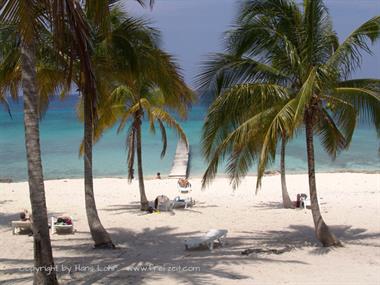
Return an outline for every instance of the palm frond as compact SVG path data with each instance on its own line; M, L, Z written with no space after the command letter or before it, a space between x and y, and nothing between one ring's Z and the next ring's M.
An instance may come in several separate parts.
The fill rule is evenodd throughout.
M348 142L345 137L341 132L331 116L326 110L322 110L322 114L317 118L319 119L316 126L316 131L320 138L322 145L328 154L335 160L337 153L342 150L348 147Z
M161 108L158 108L153 106L149 109L152 115L156 120L160 120L161 122L166 124L176 132L180 139L181 139L185 142L187 146L189 145L187 137L184 131L178 122L167 112Z
M161 133L161 138L163 146L162 148L161 155L161 159L165 156L167 148L167 136L165 127L163 123L159 118L157 121L158 122Z
M334 94L332 96L345 101L353 105L356 110L358 110L359 118L360 121L372 124L374 124L379 136L380 134L380 92L377 90L372 90L367 88L351 87L339 87L334 90Z
M328 66L341 69L341 73L344 78L357 69L360 65L362 58L361 52L363 52L371 54L371 51L368 45L368 42L374 43L379 39L380 35L380 16L376 16L371 19L363 24L349 35L344 41L343 43L339 45L327 63Z
M310 105L311 99L313 96L316 88L317 68L314 67L310 72L307 79L305 81L296 97L297 106L294 117L294 123L296 124L303 120L303 117L305 109Z
M283 74L278 70L272 66L247 57L241 57L233 55L219 53L217 54L211 55L208 61L204 62L202 67L203 71L197 76L196 81L197 89L203 93L210 92L213 94L220 94L223 90L236 84L239 84L255 82L269 82L273 83L276 82L281 83L286 82L287 76Z
M236 85L229 90L227 90L220 96L216 99L210 107L204 123L202 139L202 145L203 153L207 159L213 151L215 147L220 143L228 132L247 118L281 101L286 100L290 97L289 90L281 86L275 84L258 83L254 84L242 84Z
M238 126L230 130L226 130L220 137L218 142L208 156L208 166L203 176L202 183L202 187L206 187L214 178L218 169L220 161L223 161L229 154L230 157L227 169L234 187L238 186L241 177L245 175L255 156L255 152L261 147L262 141L262 129L266 124L267 118L275 115L278 111L278 106L266 109L241 122ZM205 143L203 138L202 143L203 147L205 147ZM238 151L243 149L245 150L242 154ZM243 157L246 153L247 157Z
M263 130L264 136L261 152L258 163L258 174L256 188L256 192L261 187L261 183L266 167L270 162L274 160L276 152L276 147L280 133L286 133L290 138L297 127L295 118L296 110L299 106L299 98L293 98L284 104L279 106L278 113L275 114L274 117L269 119L269 123L267 125Z

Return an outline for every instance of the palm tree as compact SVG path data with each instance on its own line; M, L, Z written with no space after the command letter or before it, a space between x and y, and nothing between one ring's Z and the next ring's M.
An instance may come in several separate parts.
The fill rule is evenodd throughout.
M6 0L0 2L0 22L14 28L18 35L19 43L22 88L24 97L24 111L25 139L28 167L29 189L33 215L34 257L35 268L49 268L54 267L48 224L40 146L39 135L39 125L40 111L38 106L36 66L36 48L39 39L38 34L40 30L48 30L53 31L54 40L57 51L62 51L70 45L70 62L79 55L81 69L85 77L86 89L93 90L94 80L91 74L91 66L87 52L89 46L89 30L80 5L76 0L41 1L35 2L16 0ZM54 271L40 270L34 272L34 284L57 284L57 279ZM91 5L87 6L97 12L104 7L97 0L97 5L91 1ZM5 76L0 79L7 79L1 83L8 82L14 88L14 81ZM70 71L67 76L67 83L71 80ZM66 33L69 27L72 33ZM17 93L17 88L12 91ZM96 16L100 13L92 13Z
M122 106L123 110L119 110L121 121L118 129L118 133L125 128L127 122L130 121L130 126L127 133L127 144L128 154L127 158L128 168L128 178L130 182L133 178L133 170L136 153L137 157L137 163L140 197L141 210L146 211L149 205L145 192L142 162L142 144L141 127L144 115L148 118L150 129L155 134L155 124L157 124L161 133L161 138L163 146L161 153L161 158L165 157L167 145L167 135L165 124L174 129L181 139L187 143L187 139L183 130L177 121L165 109L165 95L161 90L148 85L141 87L140 91L136 94L125 86L121 86L116 89L113 95L117 97L118 102L114 107Z
M148 118L151 131L155 133L155 122L160 129L163 146L161 157L165 156L167 143L165 124L174 129L183 140L187 141L185 134L180 126L167 110L172 110L184 118L189 105L193 100L193 94L183 81L176 64L170 56L158 48L159 32L149 27L145 21L128 17L116 10L111 13L112 31L110 41L107 45L103 44L99 46L108 46L108 53L111 70L103 62L108 60L99 55L94 59L96 73L103 78L110 78L97 87L102 97L99 109L99 117L94 135L95 142L100 138L105 129L112 127L120 120L119 132L124 128L128 121L131 121L127 136L128 162L128 177L130 183L133 176L133 170L136 153L141 205L141 210L145 210L149 207L145 191L142 162L142 144L141 127L144 115ZM103 50L98 50L99 54L104 55Z
M109 235L101 223L96 207L93 183L92 160L92 153L94 133L94 127L97 123L98 116L97 109L101 82L95 82L96 74L93 60L96 52L90 49L90 47L85 45L81 51L81 58L85 59L86 54L89 56L86 64L82 65L85 69L81 71L80 75L84 74L87 78L78 77L78 84L82 97L83 104L84 132L83 146L84 162L84 174L85 196L86 212L91 234L95 243L95 247L110 248L114 248L114 245ZM90 21L94 26L94 30L98 30L101 42L106 43L112 31L111 12L111 7L116 1L86 1L86 14ZM142 0L135 0L144 7L146 1ZM149 0L150 8L155 1Z
M353 71L360 66L362 51L370 53L369 42L374 42L380 37L380 16L370 19L353 32L341 44L333 29L327 9L321 0L306 0L301 7L293 0L253 0L243 3L234 29L227 34L227 54L216 55L208 62L199 78L201 87L209 87L215 92L216 98L209 111L205 122L203 143L204 151L209 163L203 182L207 183L215 176L220 158L228 156L227 170L235 186L247 172L254 160L258 159L258 171L257 190L259 186L266 167L275 158L277 145L285 133L287 138L291 138L298 129L305 129L311 206L316 236L323 246L341 246L340 242L331 232L321 216L318 202L315 175L314 144L314 134L318 135L325 150L334 159L340 151L348 148L358 119L374 124L379 133L380 126L380 81L376 79L349 79Z
M286 133L282 132L281 135L281 141L280 162L280 167L281 183L282 195L283 207L286 208L294 208L294 206L289 196L286 183L286 173L285 160L286 146L287 140Z
M37 14L37 9L31 4L24 1L2 1L0 8L1 13L0 18L1 22L6 28L6 35L14 41L17 31L18 44L13 51L9 49L9 45L5 44L2 47L6 46L7 53L2 55L1 74L1 90L10 90L14 97L17 97L17 90L19 81L21 80L23 93L24 107L25 143L26 148L30 199L32 208L33 218L34 264L36 268L49 268L54 267L47 215L44 184L39 137L39 120L40 116L38 108L36 65L36 27L41 27L41 14ZM57 284L56 274L47 270L42 270L38 271L34 271L34 284ZM6 72L19 62L14 60L18 58L21 68L21 73L14 77L15 73L7 74Z
M93 137L93 125L96 120L96 105L99 89L101 83L95 82L94 67L89 56L96 51L90 52L90 44L86 41L94 41L89 35L90 28L85 16L77 5L70 1L65 4L66 10L74 16L67 16L74 37L71 41L75 47L65 44L70 41L70 34L65 31L66 27L61 27L59 21L53 28L62 35L59 39L55 39L56 35L43 27L38 31L41 44L37 47L38 59L37 65L38 111L42 114L47 108L50 96L56 94L58 90L62 95L69 91L70 80L74 81L81 91L85 108L85 142L84 146L85 192L86 211L91 234L95 243L95 247L104 247L113 248L114 246L108 234L100 222L96 207L93 188L92 169L92 141L88 140ZM85 6L89 22L93 23L93 30L97 30L96 40L103 42L109 37L111 20L109 1L97 2L87 1ZM2 85L17 95L17 85L21 79L20 69L18 64L20 55L17 48L5 47L8 52L3 71ZM115 37L125 37L127 34L121 35L121 31L113 31ZM116 73L104 72L102 79L106 73L109 78ZM18 45L17 37L9 41ZM107 66L107 62L101 60L99 64ZM144 6L145 1L137 1ZM4 26L7 32L11 27ZM60 53L56 53L58 46ZM77 54L72 52L78 50ZM80 21L79 25L75 24Z

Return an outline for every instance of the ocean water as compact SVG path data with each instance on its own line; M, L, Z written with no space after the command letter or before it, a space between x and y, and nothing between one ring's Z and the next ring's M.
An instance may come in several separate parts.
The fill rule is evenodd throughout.
M78 98L73 95L62 101L57 99L51 102L49 109L40 125L43 163L45 179L72 178L83 178L83 161L79 156L79 147L83 134L82 123L77 120L75 108ZM361 126L355 133L350 149L341 153L334 162L323 150L316 139L316 167L318 172L346 171L378 171L380 167L379 146L379 141L373 128L366 126ZM0 178L10 178L16 181L23 181L27 179L24 138L22 102L11 104L12 112L12 119L7 113L0 109ZM126 167L125 132L117 135L115 129L110 129L94 148L94 160L93 164L95 177L126 177ZM168 150L165 158L160 160L161 147L160 134L155 135L149 132L147 124L143 124L143 156L144 176L149 177L154 176L156 172L160 172L164 176L169 173L176 148L177 138L173 132L168 131ZM187 120L181 123L189 139L191 147L191 162L190 175L195 176L202 175L207 163L202 158L200 145L202 125L208 106L200 104L192 107ZM307 171L305 142L304 135L300 135L288 144L286 162L288 172L298 173ZM278 169L278 163L274 162L270 169ZM250 172L255 173L255 166ZM218 173L223 174L223 167Z

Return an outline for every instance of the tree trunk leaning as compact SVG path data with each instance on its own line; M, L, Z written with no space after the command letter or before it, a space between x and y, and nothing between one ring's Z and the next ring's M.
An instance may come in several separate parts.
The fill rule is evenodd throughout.
M287 189L286 180L285 160L286 142L286 137L283 133L282 135L281 144L281 159L280 163L281 181L282 193L283 207L286 208L294 208L294 206L289 196Z
M339 240L331 233L329 228L324 221L321 214L318 201L316 185L315 168L314 150L313 139L313 111L310 109L306 110L305 119L306 134L307 154L308 166L309 186L311 205L311 209L314 223L315 227L315 231L317 239L321 242L324 247L337 246L342 246Z
M136 126L137 130L136 135L136 145L137 155L138 171L138 175L139 185L140 195L141 211L145 211L148 209L149 205L145 192L144 180L143 176L142 157L142 141L141 134L142 116L142 112L140 111L136 116L136 121L137 119Z
M34 277L33 284L45 284L50 285L58 284L55 271L50 269L54 268L54 263L50 238L47 212L41 156L39 126L39 118L37 100L36 71L35 47L32 39L26 40L22 38L21 49L22 84L24 103L24 114L25 142L27 159L28 177L29 189L32 212L32 221L34 252L34 267L42 270L34 270Z
M93 115L91 101L88 95L84 93L84 116L85 120L84 125L84 176L85 198L85 205L87 217L91 235L93 240L95 244L95 248L113 248L115 247L109 235L101 223L98 214L94 194L93 184L92 161L93 135Z

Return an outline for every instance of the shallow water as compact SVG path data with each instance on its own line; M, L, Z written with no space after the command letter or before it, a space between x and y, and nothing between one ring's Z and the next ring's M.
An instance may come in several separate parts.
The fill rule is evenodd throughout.
M42 155L45 179L70 178L79 178L83 176L83 163L78 151L83 134L82 124L77 119L75 108L78 98L72 95L64 101L56 100L51 102L49 109L41 123ZM316 142L316 161L317 171L323 172L338 171L378 171L380 163L378 151L379 146L377 137L374 128L362 126L356 130L350 149L340 154L333 162ZM12 120L6 112L0 112L0 178L10 178L16 181L26 180L27 176L25 154L23 124L22 103L12 104ZM108 131L94 149L94 177L126 177L126 166L125 133L116 134L116 129ZM153 176L157 172L161 172L164 177L169 173L174 155L177 139L173 132L168 131L168 150L165 158L161 160L160 155L161 149L160 134L152 135L147 128L147 124L143 124L143 152L144 172L145 176ZM200 142L203 120L207 109L207 105L197 105L192 108L187 121L181 123L189 139L191 147L191 175L195 176L203 174L206 164L201 155ZM288 172L306 172L306 151L304 137L302 133L290 143L287 148L286 164ZM278 163L276 162L272 165L272 169L278 169ZM250 172L255 173L255 166ZM222 168L219 173L224 173Z

